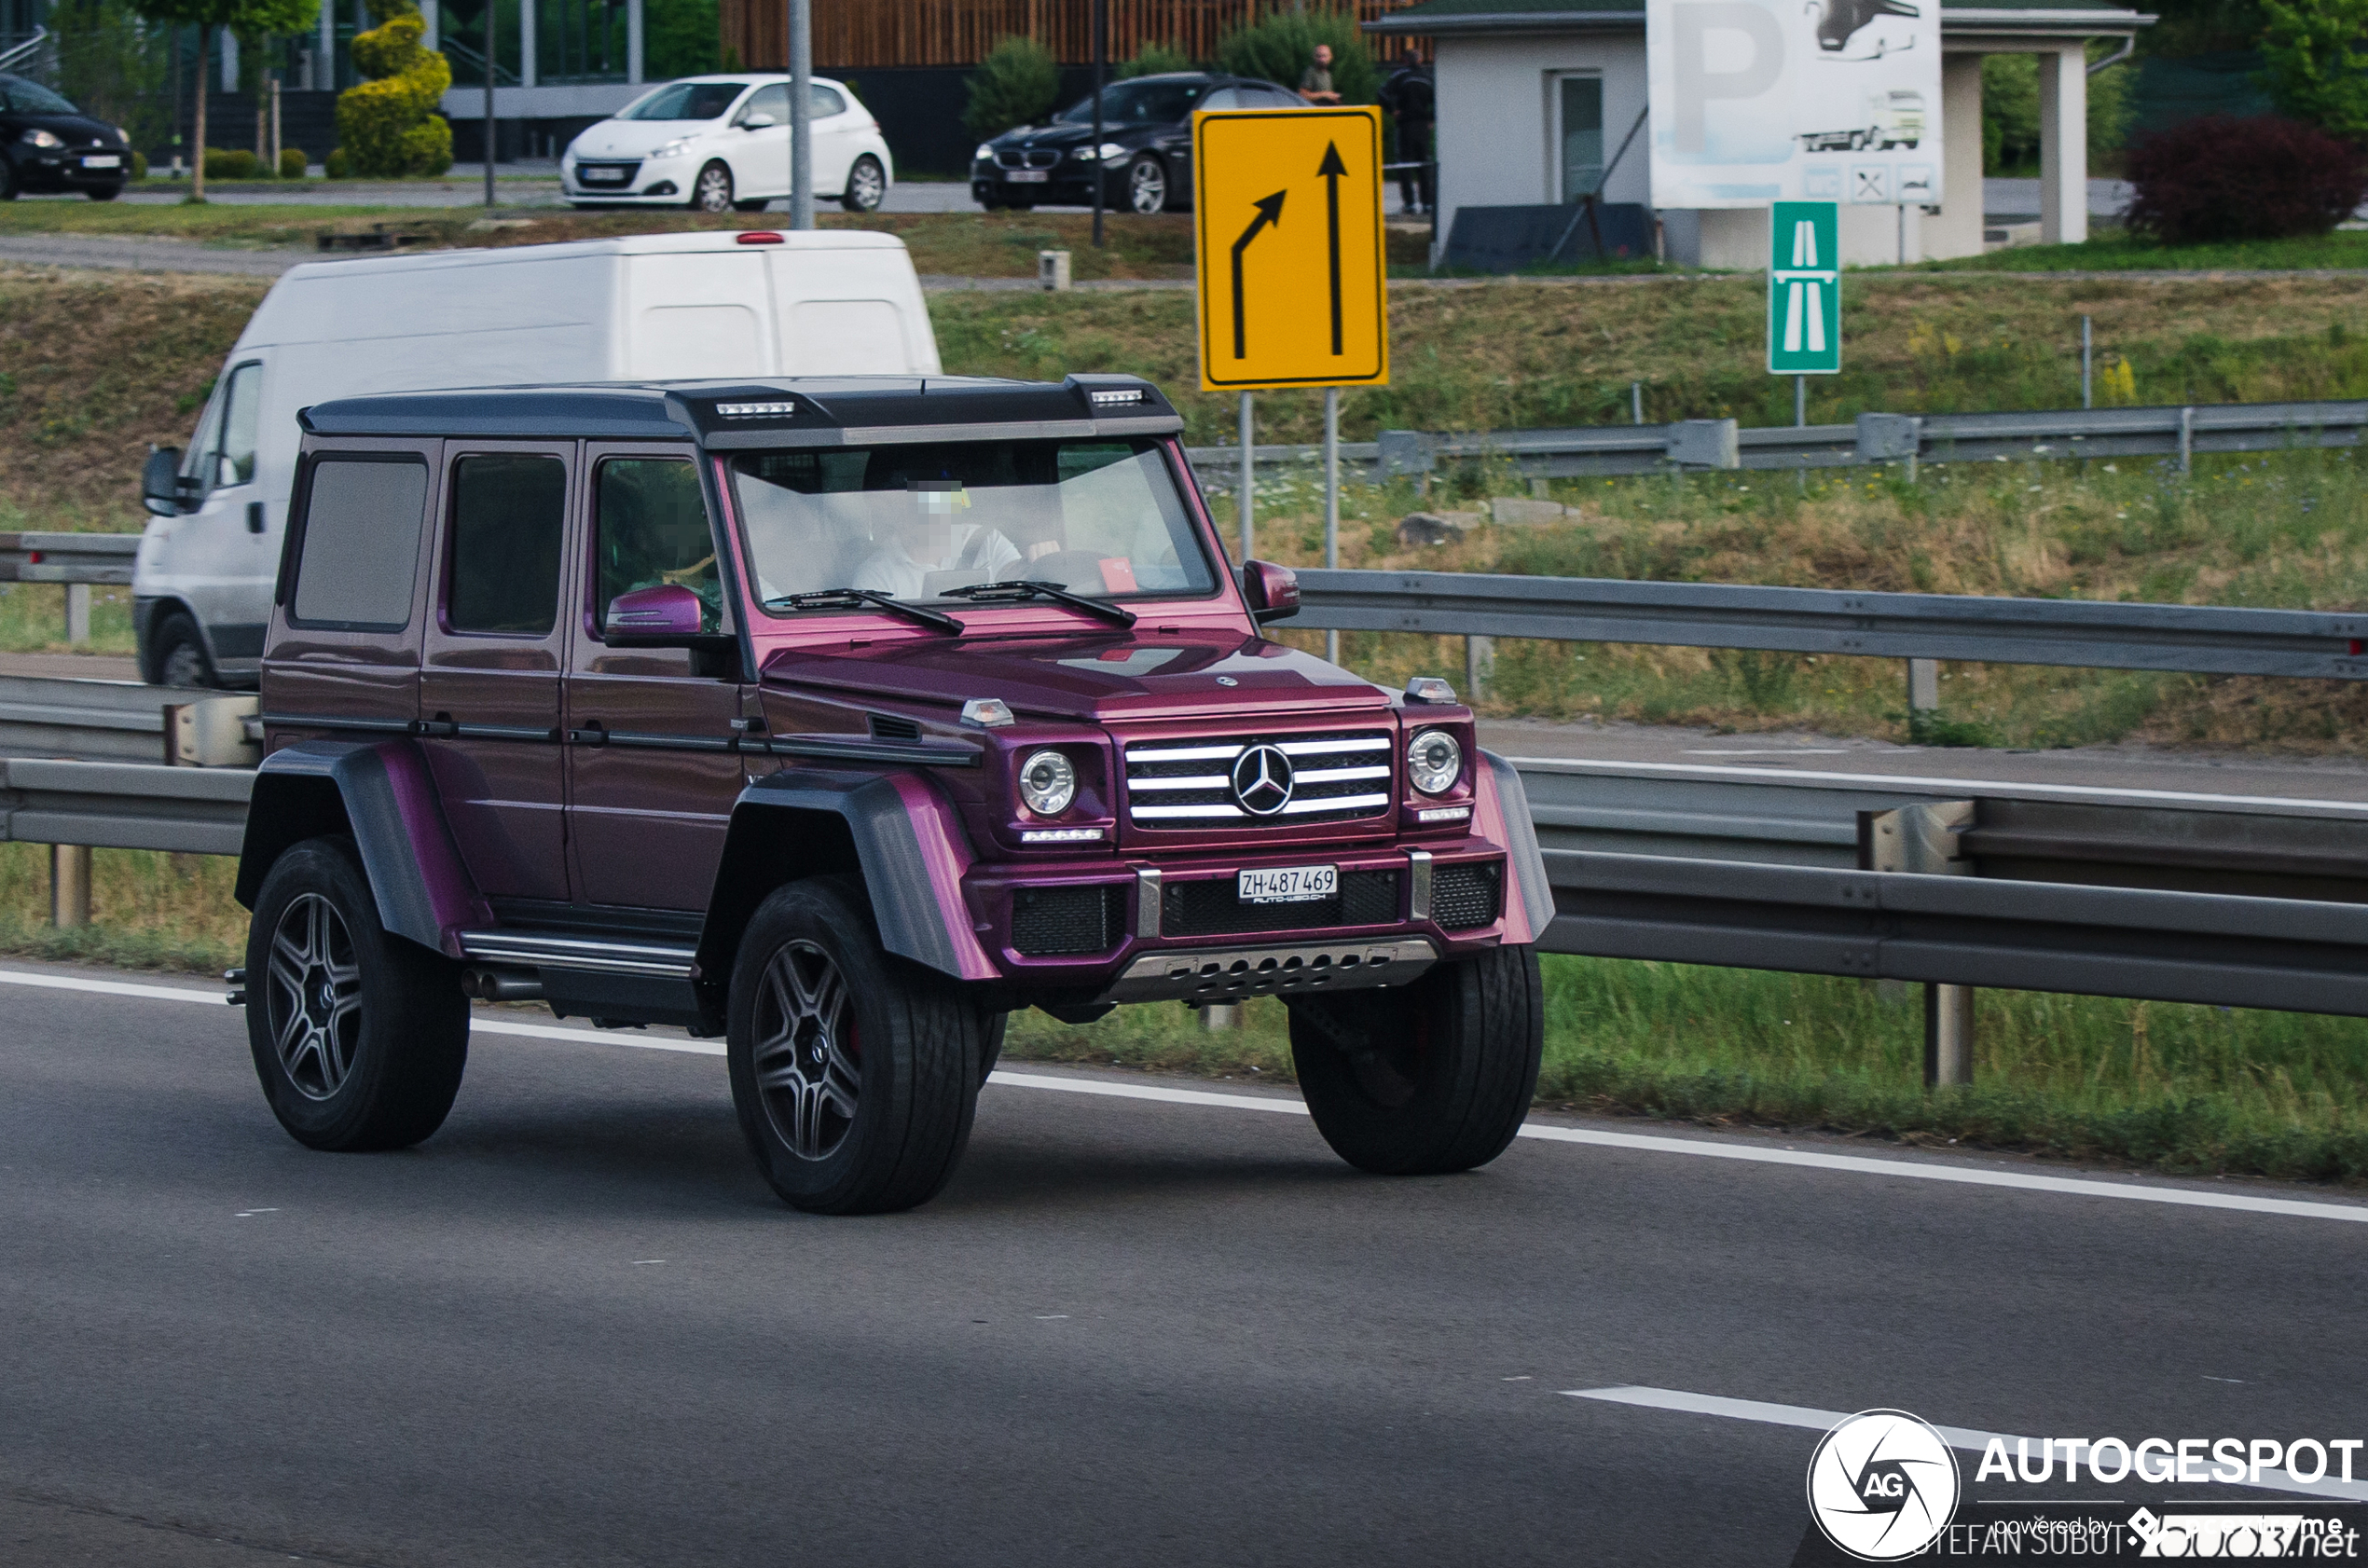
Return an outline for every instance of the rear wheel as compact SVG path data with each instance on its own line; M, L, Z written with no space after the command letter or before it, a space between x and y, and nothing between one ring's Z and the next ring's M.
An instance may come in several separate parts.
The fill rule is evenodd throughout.
M1165 164L1155 155L1142 154L1130 163L1126 172L1126 184L1129 208L1136 213L1146 215L1157 214L1167 210L1170 202L1169 178Z
M768 1182L786 1203L808 1212L847 1214L909 1209L932 1197L950 1177L969 1136L994 1018L970 1001L955 983L884 952L856 884L833 877L792 883L770 895L746 928L731 981L727 1055L735 1104L744 1135Z
M702 168L695 182L688 204L693 210L711 213L720 213L732 210L734 203L734 183L730 170L722 161L713 161Z
M1534 1095L1542 1051L1542 987L1535 949L1520 944L1436 968L1411 988L1348 993L1291 1002L1290 1035L1296 1069L1313 1119L1328 1142L1347 1162L1381 1175L1435 1174L1470 1169L1494 1159L1514 1138Z
M840 200L844 209L852 213L867 213L878 210L884 199L887 188L887 179L882 164L869 153L856 158L849 171Z
M319 838L296 845L273 865L256 897L247 947L248 1033L258 1077L276 1118L294 1138L318 1150L352 1151L406 1148L433 1135L449 1112L464 1071L470 1018L456 966L440 955L385 932L356 849L349 838Z
M96 201L112 201L120 194L121 186L89 187L86 192L89 199Z

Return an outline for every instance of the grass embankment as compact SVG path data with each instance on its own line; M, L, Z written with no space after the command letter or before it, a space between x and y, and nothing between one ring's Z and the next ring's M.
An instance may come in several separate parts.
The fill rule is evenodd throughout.
M2358 1021L2001 992L1978 997L1976 1088L1927 1096L1920 1087L1921 1011L1916 993L1844 980L1606 960L1548 958L1548 1049L1538 1099L1545 1106L1730 1124L1804 1127L2120 1161L2171 1169L2354 1181L2368 1178L2368 1075L2361 1071L2368 1027ZM227 859L103 850L94 853L94 926L67 933L47 926L47 847L0 844L0 950L46 958L211 972L241 962L246 921L228 895L236 867ZM1012 1058L1122 1066L1289 1083L1292 1074L1282 1006L1268 999L1248 1005L1241 1030L1211 1034L1176 1005L1129 1007L1090 1027L1065 1025L1036 1012L1014 1017L1009 1048Z
M2336 231L2326 235L2287 239L2167 245L2115 228L2078 244L2017 246L1975 256L1911 264L1909 270L1981 272L2210 270L2319 270L2368 268L2368 231Z

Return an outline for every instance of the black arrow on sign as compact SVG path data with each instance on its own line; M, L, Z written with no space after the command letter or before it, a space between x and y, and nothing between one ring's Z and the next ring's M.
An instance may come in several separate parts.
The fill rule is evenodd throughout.
M1326 179L1329 234L1329 268L1330 309L1331 353L1336 356L1342 354L1342 296L1341 275L1341 236L1339 180L1348 172L1335 144L1328 143L1328 149L1316 173Z
M1279 225L1279 216L1287 192L1279 191L1254 203L1259 214L1233 243L1231 254L1233 339L1233 357L1238 360L1246 356L1244 289L1244 253L1256 236L1270 224Z

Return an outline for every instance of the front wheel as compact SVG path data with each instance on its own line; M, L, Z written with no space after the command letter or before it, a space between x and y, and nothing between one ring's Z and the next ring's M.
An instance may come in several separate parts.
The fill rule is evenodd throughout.
M248 1029L255 1069L274 1114L290 1135L316 1149L344 1151L399 1148L423 1141L442 1124L455 1098L465 1066L470 1014L452 961L385 931L352 840L319 837L294 846L272 866L255 898L247 947Z
M152 630L149 654L152 683L184 689L218 687L221 682L213 667L197 623L186 612L172 612L162 616Z
M1145 154L1137 157L1126 169L1126 184L1129 208L1137 214L1151 215L1166 211L1170 200L1169 180L1166 166L1156 155Z
M722 213L732 210L734 203L734 183L730 170L720 161L708 163L696 177L688 205L695 211L711 213Z
M829 877L790 884L769 896L746 928L731 980L726 1053L735 1105L743 1134L767 1181L786 1203L808 1212L836 1214L887 1212L913 1207L934 1196L949 1178L968 1140L994 1022L949 980L885 953L856 884Z
M86 193L89 199L95 201L110 201L115 199L120 195L121 186L92 187L87 188Z
M840 200L844 210L852 213L868 213L877 211L883 202L887 189L887 178L882 164L869 153L858 157L850 168Z
M1295 1066L1311 1114L1326 1141L1349 1163L1381 1175L1439 1174L1470 1169L1494 1160L1514 1138L1534 1096L1542 1053L1542 982L1534 948L1519 944L1436 967L1410 988L1349 993L1291 1001L1290 1033Z

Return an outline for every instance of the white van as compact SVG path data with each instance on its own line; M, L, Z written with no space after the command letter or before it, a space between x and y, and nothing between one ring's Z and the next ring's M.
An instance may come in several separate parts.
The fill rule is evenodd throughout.
M318 402L371 392L541 383L857 374L939 374L942 364L910 255L894 236L857 231L723 232L664 235L298 265L275 283L231 351L186 456L167 449L152 456L143 489L152 516L135 559L134 619L145 679L172 685L249 684L256 676L300 437L296 411Z

